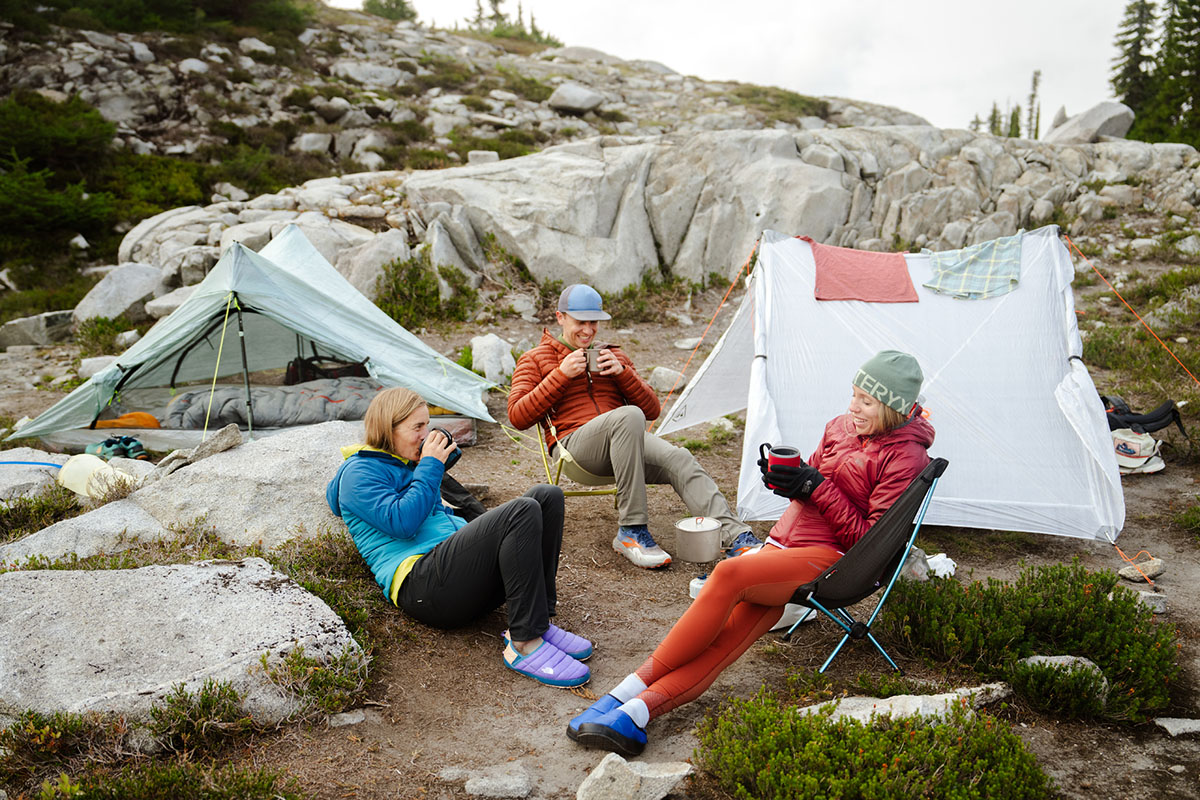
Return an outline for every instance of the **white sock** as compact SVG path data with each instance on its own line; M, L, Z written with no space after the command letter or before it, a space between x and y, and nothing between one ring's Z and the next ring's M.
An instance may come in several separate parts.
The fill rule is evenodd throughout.
M609 692L623 703L629 701L636 697L647 688L646 684L634 673L630 673L625 679Z
M629 715L636 725L640 728L645 729L649 720L649 711L644 701L638 698L635 698L624 703L619 709Z

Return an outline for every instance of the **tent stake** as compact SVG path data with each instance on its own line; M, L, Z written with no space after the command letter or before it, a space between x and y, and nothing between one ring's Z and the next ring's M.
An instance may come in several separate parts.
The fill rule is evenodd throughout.
M252 398L249 377L248 363L246 351L245 339L242 310L239 302L237 305L238 333L241 350L244 383L246 394L248 435L252 437L253 429L253 421Z

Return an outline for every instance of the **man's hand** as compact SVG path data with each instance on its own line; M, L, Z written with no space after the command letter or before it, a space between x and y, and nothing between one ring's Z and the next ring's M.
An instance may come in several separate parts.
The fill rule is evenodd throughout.
M587 365L587 359L585 350L581 348L574 350L564 357L559 366L560 371L568 378L574 378L586 371Z
M764 473L762 480L775 494L791 499L800 500L807 500L824 479L818 470L810 465L804 464L796 467L778 464Z
M610 349L605 348L600 350L597 362L600 367L599 374L616 376L620 374L624 371L625 367Z

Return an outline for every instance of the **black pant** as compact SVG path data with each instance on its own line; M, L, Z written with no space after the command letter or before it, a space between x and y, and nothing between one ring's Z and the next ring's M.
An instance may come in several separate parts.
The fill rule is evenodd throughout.
M479 516L418 560L399 588L398 605L416 620L436 628L460 627L507 602L510 637L518 641L532 640L545 633L556 605L556 575L561 547L565 502L561 488L539 484L523 495Z

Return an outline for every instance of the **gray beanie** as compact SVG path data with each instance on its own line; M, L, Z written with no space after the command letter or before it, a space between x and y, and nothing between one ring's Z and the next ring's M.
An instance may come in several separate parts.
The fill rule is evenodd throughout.
M923 373L915 358L908 354L893 350L886 350L878 353L861 366L852 383L869 395L879 400L906 417L916 402L923 382Z

